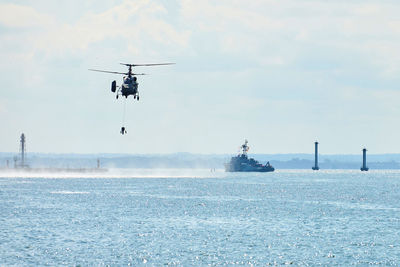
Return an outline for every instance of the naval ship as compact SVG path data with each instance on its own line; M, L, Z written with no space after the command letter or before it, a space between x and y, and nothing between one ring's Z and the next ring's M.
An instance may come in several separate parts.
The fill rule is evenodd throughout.
M268 162L264 165L260 163L252 158L248 158L247 153L249 149L248 142L246 139L245 142L241 147L241 151L236 157L232 157L230 161L230 162L225 164L225 171L228 172L272 172L275 170Z

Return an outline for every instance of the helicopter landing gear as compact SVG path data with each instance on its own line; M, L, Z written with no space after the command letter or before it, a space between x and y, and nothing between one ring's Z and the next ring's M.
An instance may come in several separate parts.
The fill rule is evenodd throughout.
M123 135L128 133L127 132L124 126L122 128L121 126L121 131L119 132Z
M134 99L136 99L136 95L134 95Z
M116 99L118 99L118 97L120 96L116 95Z
M139 94L137 97L137 101L139 101Z

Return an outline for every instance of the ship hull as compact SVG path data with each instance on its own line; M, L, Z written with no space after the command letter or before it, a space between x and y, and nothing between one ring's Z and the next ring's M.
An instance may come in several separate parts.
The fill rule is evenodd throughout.
M237 157L233 157L230 162L225 164L225 171L228 172L273 172L275 169L270 165L262 165L255 161L253 162L256 164L252 164L247 162L249 160L243 158Z
M228 172L272 172L276 169L273 168L263 169L234 169L227 167L229 168L225 168L225 171Z

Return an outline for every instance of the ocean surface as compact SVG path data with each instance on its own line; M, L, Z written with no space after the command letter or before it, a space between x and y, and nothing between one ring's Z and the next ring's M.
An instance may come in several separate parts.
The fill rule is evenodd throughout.
M371 171L364 173L357 171L291 171L279 170L273 173L225 173L219 170L212 172L208 170L148 170L142 171L130 170L114 171L100 175L86 174L34 174L0 174L0 266L57 266L61 265L76 266L147 266L178 265L186 266L243 265L267 266L272 265L292 265L296 266L333 265L343 266L354 265L400 265L400 171Z

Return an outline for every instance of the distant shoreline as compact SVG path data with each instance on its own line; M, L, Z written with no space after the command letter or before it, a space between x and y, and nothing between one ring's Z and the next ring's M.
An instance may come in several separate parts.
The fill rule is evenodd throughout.
M233 154L211 154L207 155L203 154L179 153L169 154L134 154L130 155L124 154L58 154L36 153L27 153L27 163L31 168L70 169L97 169L97 159L99 159L101 168L135 168L139 169L154 168L173 168L182 169L186 168L199 169L218 169L223 168L224 163L228 162ZM249 156L254 158L262 163L269 161L276 169L311 169L314 163L314 154L302 154L249 154ZM319 166L321 169L359 169L362 164L362 156L360 152L360 155L319 155ZM400 154L371 154L367 156L367 164L370 169L400 169ZM0 153L0 168L6 168L8 160L8 168L14 168L14 157L16 153L3 153Z

